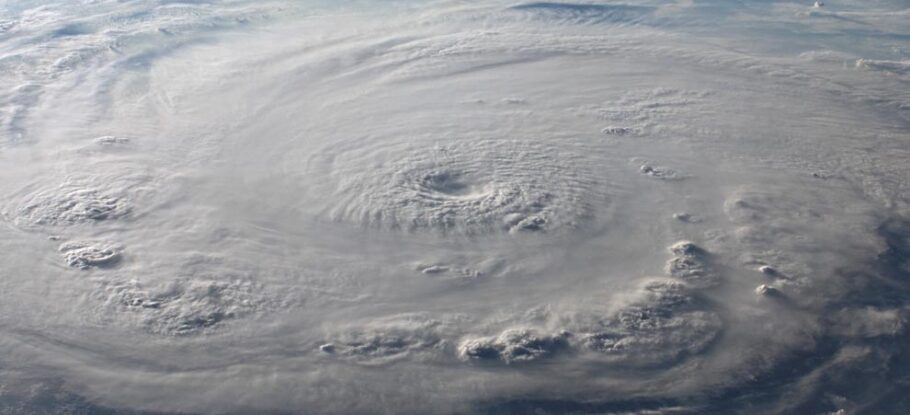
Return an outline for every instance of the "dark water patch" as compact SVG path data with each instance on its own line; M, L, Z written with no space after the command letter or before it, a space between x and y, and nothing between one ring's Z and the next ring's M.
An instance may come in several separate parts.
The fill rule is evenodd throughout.
M96 31L94 29L86 25L77 23L68 24L57 29L51 32L50 34L52 38L59 38L80 36L85 35L92 34Z
M471 413L489 415L560 414L586 414L635 413L668 414L682 415L687 414L695 414L700 412L683 406L680 401L671 399L619 399L612 401L580 401L565 399L547 399L524 397L526 398L511 399L479 403Z

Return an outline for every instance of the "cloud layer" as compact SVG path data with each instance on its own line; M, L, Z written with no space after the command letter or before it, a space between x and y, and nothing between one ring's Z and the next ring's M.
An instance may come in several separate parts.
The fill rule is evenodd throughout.
M102 1L82 2L0 2L0 259L0 412L19 413L677 413L893 413L905 407L910 253L910 134L910 48L906 6L898 1L833 1L821 6L783 1L463 2Z

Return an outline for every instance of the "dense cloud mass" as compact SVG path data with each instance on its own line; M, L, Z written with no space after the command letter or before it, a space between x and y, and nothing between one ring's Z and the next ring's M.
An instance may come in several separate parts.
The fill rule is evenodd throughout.
M892 414L910 411L910 118L910 5L901 0L774 1L770 0L486 1L455 0L353 1L0 0L0 413L69 414L589 414Z

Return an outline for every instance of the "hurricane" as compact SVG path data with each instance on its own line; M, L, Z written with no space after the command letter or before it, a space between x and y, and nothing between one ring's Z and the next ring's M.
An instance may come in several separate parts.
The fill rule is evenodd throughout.
M910 6L904 0L619 0L615 1L431 0L0 0L0 414L492 414L898 414L910 408L910 90Z

